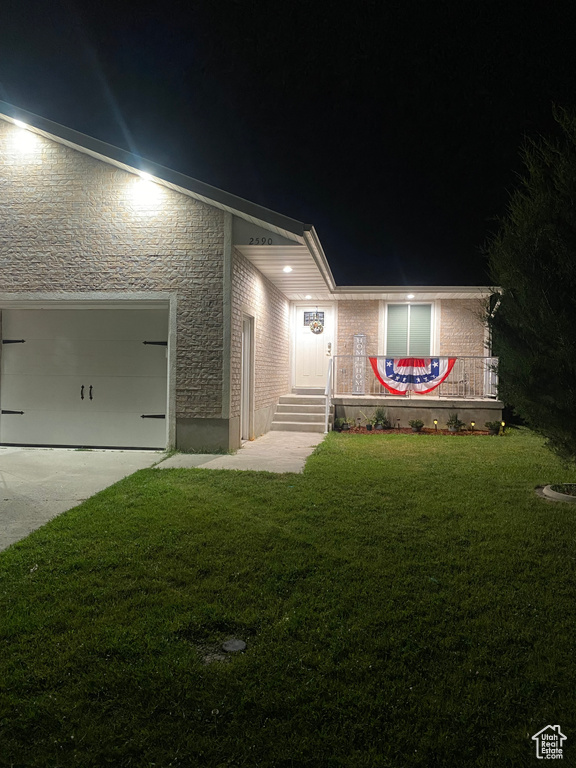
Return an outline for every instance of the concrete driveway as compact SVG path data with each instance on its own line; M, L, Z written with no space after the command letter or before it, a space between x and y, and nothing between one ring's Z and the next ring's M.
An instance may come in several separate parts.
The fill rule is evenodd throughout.
M164 455L163 451L128 451L22 448L0 447L0 551L8 547L59 514L73 507L98 492L140 469L149 467L161 460Z

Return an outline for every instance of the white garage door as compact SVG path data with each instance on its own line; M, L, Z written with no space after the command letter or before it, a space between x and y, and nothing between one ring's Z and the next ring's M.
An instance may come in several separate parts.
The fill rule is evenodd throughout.
M2 346L0 392L0 444L103 447L165 448L166 443L167 353L168 312L161 309L17 310L2 311Z

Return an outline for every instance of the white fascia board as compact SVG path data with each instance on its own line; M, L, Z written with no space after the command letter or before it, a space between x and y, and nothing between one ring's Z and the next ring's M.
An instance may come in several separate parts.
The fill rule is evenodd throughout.
M335 281L321 244L317 234L313 226L309 226L304 232L304 240L330 292L334 292L336 289Z
M453 298L455 294L465 295L468 298L486 298L501 289L483 286L406 286L392 285L394 286L336 286L334 294L380 294L404 296L408 294L414 294L416 300L419 294L437 294L437 298Z

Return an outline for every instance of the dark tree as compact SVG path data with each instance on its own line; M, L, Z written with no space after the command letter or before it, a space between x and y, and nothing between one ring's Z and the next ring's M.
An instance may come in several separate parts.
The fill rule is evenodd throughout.
M547 438L549 446L565 459L576 462L576 114L556 108L554 115L559 127L559 137L529 141L522 152L526 172L517 190L511 195L507 214L500 223L500 230L487 247L491 278L502 290L500 301L490 320L495 352L499 357L500 398L513 405L516 411L532 429Z

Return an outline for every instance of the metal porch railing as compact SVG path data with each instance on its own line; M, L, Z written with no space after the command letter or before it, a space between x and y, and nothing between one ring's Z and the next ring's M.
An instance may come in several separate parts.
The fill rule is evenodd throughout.
M497 357L459 356L446 380L425 397L409 391L405 396L419 399L423 397L440 398L483 399L497 397ZM337 355L332 358L329 373L327 385L332 396L351 395L376 395L386 397L395 397L376 379L367 355ZM434 356L442 361L454 356Z

